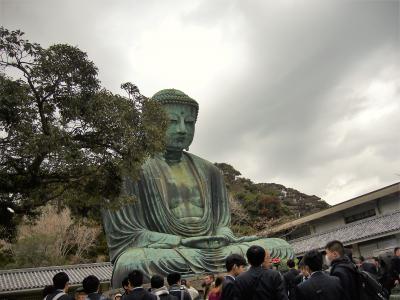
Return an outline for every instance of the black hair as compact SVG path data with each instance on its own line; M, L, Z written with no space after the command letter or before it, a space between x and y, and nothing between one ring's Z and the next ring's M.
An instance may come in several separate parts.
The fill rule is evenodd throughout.
M265 249L260 246L254 245L252 245L247 251L246 253L247 259L251 266L257 267L261 265L264 261L265 257L266 254Z
M122 286L123 288L129 285L129 282L128 277L125 277L122 282Z
M85 292L88 294L97 292L99 288L100 284L100 283L99 279L95 276L94 275L90 275L83 279L82 284L83 287Z
M133 270L128 276L128 280L132 287L138 287L142 286L143 282L143 280L144 276L142 271L138 270Z
M68 275L64 272L60 272L56 274L55 274L53 278L53 284L56 290L57 289L64 289L66 285L69 281L69 279Z
M238 254L231 254L226 258L225 263L226 268L227 272L230 272L232 269L235 264L237 267L242 266L246 266L247 264L247 263L244 257Z
M361 268L362 270L367 272L373 275L377 276L378 274L377 268L376 267L374 263L364 262L363 262L361 266Z
M400 247L395 247L394 250L394 255L396 255L396 253L400 248Z
M345 252L344 246L343 246L342 242L341 242L337 240L333 240L333 241L328 242L326 246L325 245L325 249L328 249L330 251L334 251L338 252L338 254L342 257L344 256Z
M170 286L178 283L181 278L181 275L180 274L175 272L176 273L172 273L168 274L167 279L168 285L170 285Z
M295 267L295 263L294 260L290 259L287 261L287 266L290 268L294 268Z
M224 279L222 276L218 276L215 281L215 287L219 287L223 283Z
M348 248L344 248L344 255L347 256L352 263L355 263L353 256L352 250ZM360 257L360 261L362 261L361 259Z
M160 275L153 275L151 278L151 288L155 288L156 289L160 288L164 286L164 277Z
M309 267L312 272L319 271L321 271L323 262L322 254L316 250L311 250L306 253L303 258L304 264L304 265Z

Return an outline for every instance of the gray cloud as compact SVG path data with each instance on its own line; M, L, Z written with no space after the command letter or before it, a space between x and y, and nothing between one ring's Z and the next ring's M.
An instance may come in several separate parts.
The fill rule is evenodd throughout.
M183 90L200 101L200 112L196 138L191 150L209 160L230 163L254 181L277 182L326 198L332 204L399 180L400 166L399 117L400 76L399 59L399 1L393 1L234 1L119 1L112 4L108 1L20 1L0 0L0 16L3 24L12 28L20 28L27 33L28 38L46 45L59 42L66 42L83 48L99 67L101 80L109 88L117 92L120 83L128 80L137 83L145 94L151 95L161 88L174 87Z

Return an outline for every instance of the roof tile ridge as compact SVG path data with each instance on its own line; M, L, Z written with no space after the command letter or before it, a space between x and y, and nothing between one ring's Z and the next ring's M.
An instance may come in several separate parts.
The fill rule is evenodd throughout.
M336 227L327 231L322 232L309 235L292 240L289 242L298 242L314 237L318 236L322 236L322 235L338 231L343 229L344 228L360 224L374 220L375 220L395 214L400 213L400 208L399 210L395 210L388 213L377 215L367 218L353 222L342 225L338 227Z
M101 262L97 263L92 263L80 264L68 265L50 266L32 267L28 268L24 268L10 269L0 270L0 276L1 274L14 273L22 273L35 272L44 271L59 270L57 269L64 270L72 270L82 268L88 268L99 267L104 266L104 267L108 266L112 266L111 262Z

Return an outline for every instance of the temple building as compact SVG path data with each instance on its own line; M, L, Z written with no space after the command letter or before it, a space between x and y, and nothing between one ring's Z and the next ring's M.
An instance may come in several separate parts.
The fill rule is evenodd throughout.
M316 213L289 222L275 227L269 232L270 236L284 238L292 245L297 256L301 256L307 251L313 249L318 249L323 250L328 241L335 240L339 240L343 242L345 246L351 249L354 257L365 256L363 257L376 256L386 253L391 253L395 247L400 245L400 182L391 185L368 193L338 204Z

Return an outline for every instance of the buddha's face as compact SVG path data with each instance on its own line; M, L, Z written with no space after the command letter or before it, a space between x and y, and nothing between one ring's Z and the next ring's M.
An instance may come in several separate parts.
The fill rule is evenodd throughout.
M192 106L184 104L165 104L163 106L167 113L169 120L169 125L167 129L166 136L166 142L167 150L172 151L181 151L188 148L192 142L194 135L195 130L196 114L196 109Z

